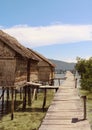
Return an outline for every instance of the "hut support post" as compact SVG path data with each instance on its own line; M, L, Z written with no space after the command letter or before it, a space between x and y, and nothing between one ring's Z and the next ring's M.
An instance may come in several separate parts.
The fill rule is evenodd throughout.
M38 88L36 88L35 100L37 100Z
M43 103L43 107L42 108L44 112L44 108L46 104L46 95L47 91L45 87L44 92L44 96Z
M30 67L31 63L30 65L30 60L28 60L27 67L27 82L30 82Z
M54 84L54 79L52 77L51 82L51 86L55 85Z
M2 88L2 113L3 115L4 103L4 91L5 91L3 86Z
M29 85L28 88L28 105L31 106L31 89Z
M11 101L12 99L11 104L11 120L15 119L14 118L14 88L11 88Z
M7 88L6 93L6 110L8 114L9 106L9 88Z
M21 93L22 89L21 91L22 88L20 88L20 99L22 99L22 91Z
M7 88L7 101L9 98L9 88Z
M26 91L26 86L22 89L24 90L23 99L23 110L27 109L26 108L26 94L27 96Z
M15 96L14 107L16 110L16 104L17 94L17 90L15 88Z
M27 67L27 82L30 82L30 64L31 66L30 60L28 60ZM30 107L31 103L31 90L29 86L27 88L28 92L27 90L28 94L28 104Z
M33 92L32 101L34 101L36 94L36 88L33 88Z

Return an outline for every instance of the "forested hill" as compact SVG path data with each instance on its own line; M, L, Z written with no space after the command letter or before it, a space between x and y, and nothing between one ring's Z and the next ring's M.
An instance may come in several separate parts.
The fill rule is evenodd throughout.
M62 61L50 59L49 60L56 65L56 70L73 70L75 65L75 63L70 63Z

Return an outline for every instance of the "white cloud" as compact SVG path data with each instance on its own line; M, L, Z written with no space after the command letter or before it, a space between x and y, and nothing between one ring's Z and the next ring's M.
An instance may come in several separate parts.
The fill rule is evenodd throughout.
M19 25L9 28L3 29L4 31L13 36L21 43L26 46L34 47L41 46L56 44L74 43L76 42L85 41L92 41L92 25L74 25L60 24L57 24L53 25L45 26L33 27L25 25Z

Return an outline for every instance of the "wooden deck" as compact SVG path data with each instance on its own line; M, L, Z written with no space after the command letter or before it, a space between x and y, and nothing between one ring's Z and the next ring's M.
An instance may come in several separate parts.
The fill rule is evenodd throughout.
M83 106L82 101L81 101L79 96L78 95L77 89L75 87L75 83L73 75L69 72L67 72L66 77L67 77L66 81L63 82L62 86L60 86L60 87L55 95L55 96L50 107L49 108L47 113L39 129L40 130L91 130L88 120L83 120L84 116L83 110Z

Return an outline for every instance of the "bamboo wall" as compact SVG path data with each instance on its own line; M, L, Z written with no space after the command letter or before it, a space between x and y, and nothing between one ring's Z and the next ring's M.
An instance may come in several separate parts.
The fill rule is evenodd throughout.
M16 65L15 78L15 83L18 82L16 83L21 82L26 82L27 80L27 60L23 59L20 57L16 59Z
M15 77L15 68L16 64L15 60L1 60L0 58L0 86L4 86L2 87L8 86L6 87L14 85Z
M22 82L27 81L27 60L24 59L9 47L7 45L0 41L0 86L6 87L4 86L10 87L14 85L14 83L24 81Z
M15 54L13 50L12 50L2 42L0 40L0 86L4 86L2 87L8 86L12 86L14 84L15 76L15 70L16 62L14 58Z
M32 63L31 61L30 70L30 81L37 82L39 81L38 76L38 63Z
M53 78L54 78L54 70L52 66L51 68L51 65L44 61L40 61L42 62L39 62L38 67L38 71L39 75L38 73L39 81L48 82Z

